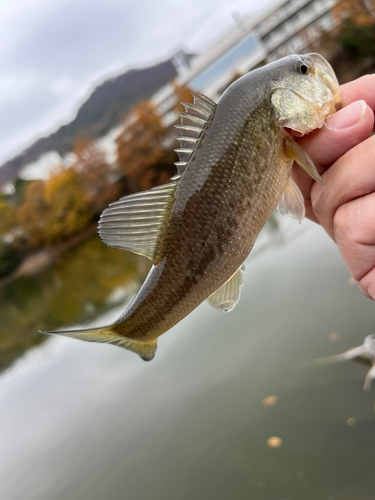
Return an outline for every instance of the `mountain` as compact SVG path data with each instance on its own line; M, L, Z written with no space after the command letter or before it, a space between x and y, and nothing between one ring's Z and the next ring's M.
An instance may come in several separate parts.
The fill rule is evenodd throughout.
M89 136L96 139L108 132L111 128L120 123L125 113L135 104L140 101L148 98L161 87L177 76L176 71L171 59L151 67L130 70L125 73L110 79L98 86L87 100L80 108L74 120L68 124L62 126L55 132L46 137L41 138L19 154L6 162L0 168L0 186L14 179L21 168L31 162L35 161L43 154L54 149L62 155L72 150L78 137L83 136Z

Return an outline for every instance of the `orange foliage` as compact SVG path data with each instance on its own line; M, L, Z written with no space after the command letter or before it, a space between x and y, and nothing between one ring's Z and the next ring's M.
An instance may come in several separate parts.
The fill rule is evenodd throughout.
M119 186L116 173L107 163L104 154L94 143L90 138L78 140L75 146L74 153L77 159L71 167L78 172L84 195L85 201L89 211L93 215L99 215L106 206L111 202L117 199L119 192Z
M45 227L48 220L48 204L45 197L45 183L42 181L33 181L26 188L24 200L18 211L18 221L20 225L29 236L31 246L37 246L46 244L47 242Z
M361 26L371 25L371 24L375 23L375 0L340 0L332 9L332 13L334 18L339 22L346 18L350 18L356 25Z
M66 169L61 169L49 179L45 186L45 197L49 207L49 215L48 222L46 226L46 232L49 241L54 241L83 230L87 225L91 217L88 209L82 184L79 175L73 167Z
M29 242L31 246L44 246L63 239L68 236L84 229L91 218L87 206L78 174L73 168L65 169L60 168L46 183L42 181L33 181L26 189L24 201L18 211L18 223L29 236Z
M133 180L134 187L137 189L141 183L141 178L147 171L163 159L164 155L162 144L165 132L161 122L161 117L159 116L150 102L143 102L134 107L125 125L124 130L117 140L118 162L119 170Z
M0 236L7 233L17 225L17 219L16 208L11 204L5 201L0 199Z
M175 84L176 104L174 107L174 111L177 113L185 113L185 108L179 103L183 102L188 103L192 103L193 99L191 94L192 90L185 86L179 86L176 82Z

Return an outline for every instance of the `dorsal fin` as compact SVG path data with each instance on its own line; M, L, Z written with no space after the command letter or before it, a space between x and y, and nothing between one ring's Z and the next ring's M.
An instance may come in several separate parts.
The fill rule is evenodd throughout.
M174 200L174 195L176 187L175 183L169 184L157 187L150 190L126 196L115 202L110 204L108 208L103 211L99 223L99 234L105 244L113 247L122 249L145 256L153 261L157 252L158 244Z
M176 139L180 142L180 147L175 150L179 157L179 161L175 163L176 164L179 176L183 173L199 142L204 131L211 121L215 112L217 105L210 99L204 95L200 96L196 94L192 93L193 99L193 103L180 103L185 107L186 113L179 113L181 120L181 124L175 126L180 132L181 135Z

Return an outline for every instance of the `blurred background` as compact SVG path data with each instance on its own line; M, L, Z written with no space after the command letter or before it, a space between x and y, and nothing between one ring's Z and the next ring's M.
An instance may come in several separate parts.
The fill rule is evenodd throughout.
M148 365L122 349L39 335L38 331L87 324L103 325L116 319L138 290L150 267L147 259L105 246L96 233L98 218L106 205L124 195L166 183L176 173L174 148L180 101L191 102L190 92L202 92L216 101L227 87L246 72L291 53L321 52L332 64L341 84L375 70L375 0L269 0L261 8L255 0L237 0L221 5L211 0L182 4L167 0L152 3L110 0L4 1L0 4L0 116L0 497L5 500L110 499L285 499L371 500L375 499L375 410L373 394L361 391L367 367L356 363L318 367L315 360L361 344L366 335L374 333L374 307L358 292L335 247L320 228L305 220L302 226L274 215L264 228L249 259L241 301L232 314L221 315L204 304L160 339L156 360Z

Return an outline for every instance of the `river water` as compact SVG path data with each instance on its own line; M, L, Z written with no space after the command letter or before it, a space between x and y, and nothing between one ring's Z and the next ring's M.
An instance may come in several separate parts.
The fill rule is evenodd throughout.
M0 500L241 500L373 500L375 496L375 431L374 392L363 393L363 381L369 366L355 362L327 365L318 364L316 360L361 344L366 335L375 333L375 306L350 284L350 277L334 244L318 226L306 221L300 226L293 220L274 218L265 228L246 266L241 301L233 312L224 315L203 304L159 340L155 359L147 364L130 352L108 345L90 344L64 338L52 338L27 350L19 348L19 356L0 376ZM146 272L143 262L111 248L113 265L119 271L106 279L95 276L95 259L91 261L90 271L82 271L90 253L85 246L75 252L71 279L61 271L60 282L47 274L32 305L42 311L24 327L32 331L32 325L56 324L66 316L58 314L60 304L67 313L66 323L96 317L92 322L97 325L111 322L122 312L137 282ZM4 316L10 330L12 314L6 309ZM64 295L67 286L73 295Z

